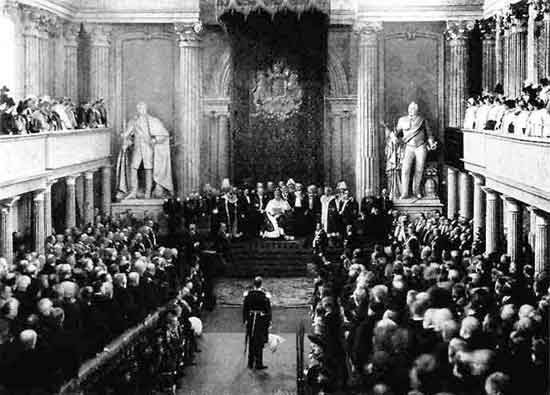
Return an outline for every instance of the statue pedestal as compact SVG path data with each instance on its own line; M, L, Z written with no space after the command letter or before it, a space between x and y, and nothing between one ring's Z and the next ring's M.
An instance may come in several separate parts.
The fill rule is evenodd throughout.
M156 220L160 217L158 216L163 213L163 199L126 199L119 202L112 203L112 215L115 216L119 214L124 214L129 210L139 218L143 218L145 213L147 212L149 216Z
M394 209L398 211L401 214L406 214L412 220L419 216L422 212L427 214L434 211L443 212L443 205L438 197L430 198L425 198L420 199L416 198L404 199L403 200L399 199L394 200L393 203Z

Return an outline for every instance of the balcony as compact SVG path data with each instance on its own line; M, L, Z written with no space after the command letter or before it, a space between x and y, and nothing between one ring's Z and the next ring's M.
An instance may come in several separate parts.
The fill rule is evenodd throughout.
M465 169L482 175L486 178L486 186L531 205L537 206L543 209L550 210L550 168L549 164L550 152L550 138L531 137L509 134L504 134L494 131L462 130L463 138L463 160Z
M2 171L0 171L0 199L5 199L20 194L43 188L48 180L55 179L104 166L109 165L111 153L111 129L105 128L101 129L92 129L60 131L29 135L11 136L0 136L0 157L2 161Z

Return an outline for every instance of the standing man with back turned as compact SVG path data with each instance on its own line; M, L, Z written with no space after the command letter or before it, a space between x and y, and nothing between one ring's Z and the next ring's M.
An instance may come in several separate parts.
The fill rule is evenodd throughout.
M246 339L245 347L248 346L248 368L261 370L268 368L263 363L263 348L268 339L268 333L272 318L270 297L262 288L262 277L255 277L252 290L245 292L243 304L243 322L246 326Z

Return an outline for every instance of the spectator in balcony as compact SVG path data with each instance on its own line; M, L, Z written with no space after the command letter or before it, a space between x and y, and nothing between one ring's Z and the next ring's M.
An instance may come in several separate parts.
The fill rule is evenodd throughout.
M484 130L486 127L490 110L493 105L493 99L490 95L486 95L482 97L482 102L477 111L475 125L477 130Z
M471 129L471 130L475 129L476 118L478 109L478 104L475 98L474 97L470 97L466 102L466 109L465 114L464 123L463 127L466 129Z
M524 136L526 132L527 127L531 113L529 110L528 103L522 99L517 102L516 112L516 116L514 122L514 134Z
M514 133L514 123L516 116L516 103L512 100L506 100L504 103L505 107L505 111L500 126L499 124L499 129L504 133Z

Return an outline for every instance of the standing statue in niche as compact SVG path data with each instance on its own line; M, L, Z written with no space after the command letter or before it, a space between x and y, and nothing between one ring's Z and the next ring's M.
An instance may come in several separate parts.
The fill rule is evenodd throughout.
M421 184L427 157L428 151L437 149L437 144L434 138L431 130L426 120L418 114L418 106L415 102L411 102L408 107L408 115L399 118L395 130L395 134L403 146L403 155L401 163L401 185L400 190L401 194L400 198L405 199L409 198L413 195L422 199ZM411 174L412 176L412 189L411 186Z
M127 193L126 199L138 199L138 169L143 165L145 182L144 189L144 199L150 199L152 195L156 198L162 198L173 194L172 170L171 168L169 134L160 120L148 114L146 103L141 102L136 105L137 113L128 123L127 127L122 136L123 141L122 148L117 160L117 170L118 190L123 194ZM131 147L132 152L128 162L128 151ZM153 191L153 182L155 186Z

